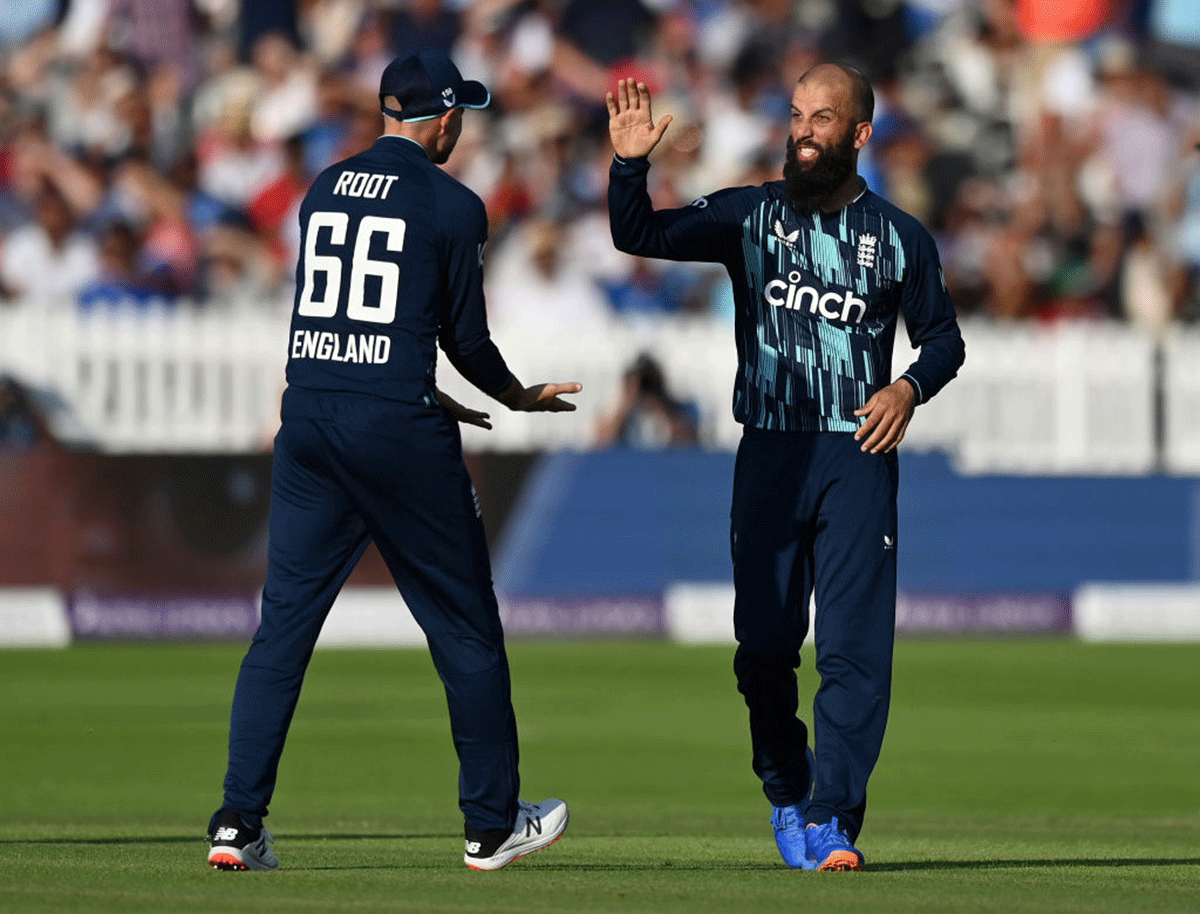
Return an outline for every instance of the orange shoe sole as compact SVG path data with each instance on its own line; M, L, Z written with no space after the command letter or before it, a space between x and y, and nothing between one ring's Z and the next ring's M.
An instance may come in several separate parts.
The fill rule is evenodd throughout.
M231 871L245 871L249 868L234 855L226 853L218 853L209 857L209 863L212 868L220 870Z
M864 867L855 854L845 851L834 851L817 869L821 871L863 871Z

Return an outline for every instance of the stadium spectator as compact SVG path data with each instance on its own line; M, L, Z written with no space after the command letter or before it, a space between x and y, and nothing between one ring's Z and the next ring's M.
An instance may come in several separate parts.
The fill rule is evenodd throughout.
M204 191L234 209L243 209L253 197L275 180L283 171L283 158L277 145L257 141L252 131L253 102L249 94L257 89L251 84L246 86L247 96L228 98L219 118L210 131L200 137L197 152L199 164L199 185Z
M273 33L282 34L294 44L299 44L300 23L299 4L296 0L242 0L234 3L236 10L236 30L238 42L238 58L243 61L251 59L254 47L262 36Z
M686 311L699 311L699 284L695 272L676 264L664 265L642 258L632 258L632 269L624 276L599 280L615 313L622 316L678 315Z
M569 0L563 6L559 27L563 38L596 62L607 67L629 60L644 47L655 24L655 16L641 0ZM614 23L621 23L621 28L613 28Z
M784 120L780 105L772 98L774 63L766 46L751 43L741 51L729 69L729 87L708 92L702 110L704 122L703 143L697 167L701 173L697 186L709 187L730 185L753 163L763 148L780 148L783 141L779 129Z
M81 155L111 160L129 151L133 141L131 126L129 96L137 90L140 73L128 61L106 46L101 46L61 76L51 67L46 69L47 100L46 113L51 138L59 148Z
M250 111L250 132L255 142L265 145L279 144L287 137L301 132L313 123L318 113L318 82L316 70L283 33L272 32L261 36L253 46L252 61L257 80L257 87Z
M182 200L188 223L194 233L200 235L220 221L231 217L237 210L213 196L200 186L198 175L198 163L194 150L188 149L183 153L167 175L167 179L182 196Z
M390 60L389 28L384 15L379 11L360 13L359 22L345 48L339 54L331 49L325 52L329 55L328 66L335 68L350 82L370 95L377 86L379 79Z
M290 227L297 222L299 202L308 188L311 178L306 165L303 138L299 134L288 138L283 144L285 167L281 176L260 191L249 203L247 213L254 230L273 255L283 270L289 272L294 268L295 260L291 246Z
M0 375L0 449L27 449L36 446L45 436L44 424L31 401L27 391L14 379L6 375Z
M153 275L141 269L138 263L140 240L132 224L118 221L112 223L102 230L99 240L101 259L101 268L99 277L79 291L78 300L79 307L85 311L106 307L129 307L143 308L155 303L165 303L168 297Z
M145 278L149 285L163 295L171 297L191 294L195 291L200 244L189 223L190 207L186 194L147 162L131 158L113 171L115 191L122 205L120 218L134 222L141 241L135 256L136 271Z
M567 268L564 229L561 224L545 219L533 219L509 236L504 246L496 252L487 274L487 287L489 314L496 331L517 327L529 328L538 327L544 333L586 333L604 329L611 322L611 312L599 288L582 272Z
M8 298L27 298L43 303L73 299L80 291L100 275L100 255L94 240L78 229L76 217L67 201L57 187L46 181L29 203L35 219L12 232L3 242L3 252L0 256L0 290Z
M490 236L493 243L500 242L513 224L519 223L533 212L534 206L532 194L521 172L517 156L510 152L503 156L501 170L486 201L489 223Z
M200 23L194 0L111 0L104 26L110 48L123 54L147 73L166 67L175 72L182 87L187 90L194 86L199 76L198 49Z
M618 400L612 412L601 418L596 428L595 445L602 448L617 445L646 449L695 444L699 442L699 416L695 404L678 399L669 391L664 371L657 359L647 353L640 353L623 374Z
M1193 146L1182 162L1168 201L1167 217L1171 226L1167 235L1177 240L1172 252L1173 288L1179 302L1177 312L1182 319L1194 321L1200 320L1200 126L1192 134Z
M208 234L204 248L201 275L201 290L206 301L235 309L274 301L284 282L295 273L295 245L281 240L278 246L269 246L245 219L236 216L220 221Z
M452 51L457 41L461 28L459 15L455 5L444 3L440 0L410 0L391 13L391 46L396 54L412 52L424 48L435 48L448 54Z
M1171 272L1164 253L1154 242L1144 219L1135 214L1127 218L1125 228L1126 246L1120 278L1120 299L1123 311L1121 316L1153 337L1161 336L1175 316L1176 302L1171 285Z

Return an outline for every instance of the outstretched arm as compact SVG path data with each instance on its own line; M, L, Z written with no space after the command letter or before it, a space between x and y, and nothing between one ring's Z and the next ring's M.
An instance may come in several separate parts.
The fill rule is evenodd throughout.
M495 398L512 410L525 412L544 411L573 411L577 408L574 403L560 399L560 395L580 392L583 386L577 382L561 383L545 383L526 387L513 375L508 387Z
M622 79L618 81L616 96L610 91L606 96L609 118L610 137L615 153L622 159L646 157L659 142L672 119L671 115L662 116L655 126L651 112L651 97L648 87L631 79Z

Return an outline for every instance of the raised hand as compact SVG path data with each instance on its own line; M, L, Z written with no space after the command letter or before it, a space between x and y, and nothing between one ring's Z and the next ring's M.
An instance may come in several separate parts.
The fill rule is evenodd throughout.
M638 158L647 156L660 140L672 119L671 114L661 117L656 126L652 118L650 93L645 83L636 83L631 79L622 79L618 81L616 97L611 91L606 96L609 118L610 137L615 153L622 158Z

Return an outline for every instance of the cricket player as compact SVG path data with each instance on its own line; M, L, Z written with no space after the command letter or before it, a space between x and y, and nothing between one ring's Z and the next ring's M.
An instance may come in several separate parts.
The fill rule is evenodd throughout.
M865 858L855 846L866 810L867 782L879 755L889 707L896 593L898 465L895 451L915 410L955 376L964 359L964 346L932 239L916 220L870 191L857 173L857 153L872 136L873 93L868 81L854 68L825 63L805 73L794 88L783 180L711 193L680 209L654 211L647 190L648 156L670 124L670 115L653 122L648 87L623 79L607 100L614 151L608 197L612 237L618 250L649 257L722 263L733 280L738 371L732 409L744 428L735 463L730 534L735 590L736 678L748 708L753 767L772 806L776 844L789 867L861 871ZM815 754L808 748L808 729L797 716L799 650L809 628L808 603L815 592L815 659L821 682L813 702ZM890 364L897 318L900 312L919 358L893 383Z
M434 384L437 347L469 382L515 411L562 411L576 408L560 396L581 391L579 383L524 385L512 374L489 335L482 289L487 223L484 205L475 194L441 170L460 136L464 108L486 108L491 96L480 82L465 80L443 52L424 51L392 61L381 77L380 96L385 132L367 151L331 166L316 178L300 207L301 245L280 429L275 440L267 572L260 625L240 669L233 701L224 801L210 821L209 863L220 870L273 869L279 865L264 825L284 744L315 642L335 597L370 540L375 542L409 608L422 628L447 696L453 740L460 764L459 803L465 822L465 863L474 869L493 870L556 841L568 823L568 806L557 798L530 805L519 800L518 745L508 666L479 503L464 464L458 420L490 428L487 413L470 410L441 395Z

